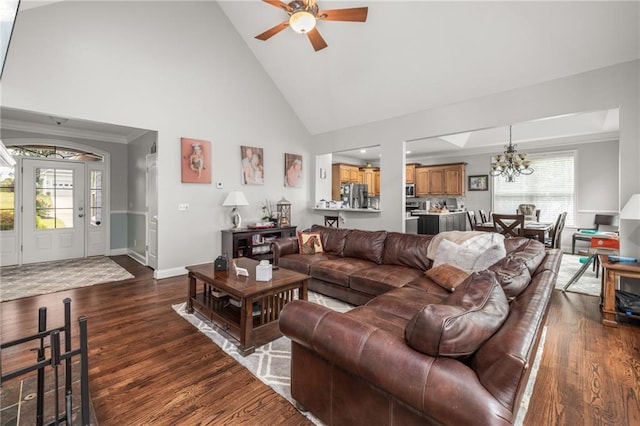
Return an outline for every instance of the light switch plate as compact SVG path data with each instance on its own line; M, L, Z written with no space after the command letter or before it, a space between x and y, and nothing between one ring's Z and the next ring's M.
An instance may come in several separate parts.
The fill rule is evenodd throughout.
M179 203L178 206L178 211L189 211L189 204L187 203Z

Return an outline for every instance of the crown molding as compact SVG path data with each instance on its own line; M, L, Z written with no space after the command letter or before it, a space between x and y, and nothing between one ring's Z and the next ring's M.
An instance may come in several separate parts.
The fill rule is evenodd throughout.
M3 119L1 125L2 129L34 133L51 136L57 136L116 143L126 144L132 140L147 132L140 129L141 133L137 130L126 137L102 132L98 132L86 130L82 130L59 126L33 123L16 120ZM131 137L133 134L135 137Z

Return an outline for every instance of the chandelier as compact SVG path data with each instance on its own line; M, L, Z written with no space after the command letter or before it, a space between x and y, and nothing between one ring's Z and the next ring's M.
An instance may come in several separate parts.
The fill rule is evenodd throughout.
M534 169L530 167L530 161L526 159L527 157L527 153L518 153L516 150L516 146L512 144L512 127L509 125L509 144L505 146L505 150L502 154L498 154L492 159L490 175L493 176L504 176L506 182L515 182L515 177L522 175L529 175L533 173Z

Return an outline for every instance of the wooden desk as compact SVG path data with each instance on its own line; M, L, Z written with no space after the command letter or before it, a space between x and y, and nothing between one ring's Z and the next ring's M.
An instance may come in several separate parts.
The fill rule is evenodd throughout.
M617 327L617 316L615 293L617 280L621 277L626 277L640 279L640 266L636 263L609 263L607 255L600 255L600 261L604 270L603 275L602 306L602 324L606 326ZM628 315L628 317L640 319L640 316L634 315Z
M545 239L545 235L549 233L554 227L554 223L525 222L524 231L525 237L532 237L543 243ZM474 230L479 231L491 232L495 232L493 223L487 222L488 223L479 224L474 227Z

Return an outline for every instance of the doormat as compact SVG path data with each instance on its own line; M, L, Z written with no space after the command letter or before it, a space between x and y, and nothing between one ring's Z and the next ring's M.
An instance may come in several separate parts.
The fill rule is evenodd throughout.
M194 326L228 354L251 372L255 376L296 407L295 402L291 395L290 386L291 343L290 339L284 336L257 348L254 353L245 357L239 354L236 346L217 331L217 327L203 317L196 311L192 314L186 313L186 302L172 306L177 313ZM525 417L533 390L544 346L547 327L543 327L538 349L522 399L514 425L521 426ZM346 312L354 307L350 305L315 292L308 291L308 301L325 306L339 312ZM300 412L316 425L323 425L323 423L309 412Z
M108 257L104 256L96 256L85 258L32 264L20 266L9 266L0 268L0 302L51 293L108 282L120 281L134 278L135 277Z

